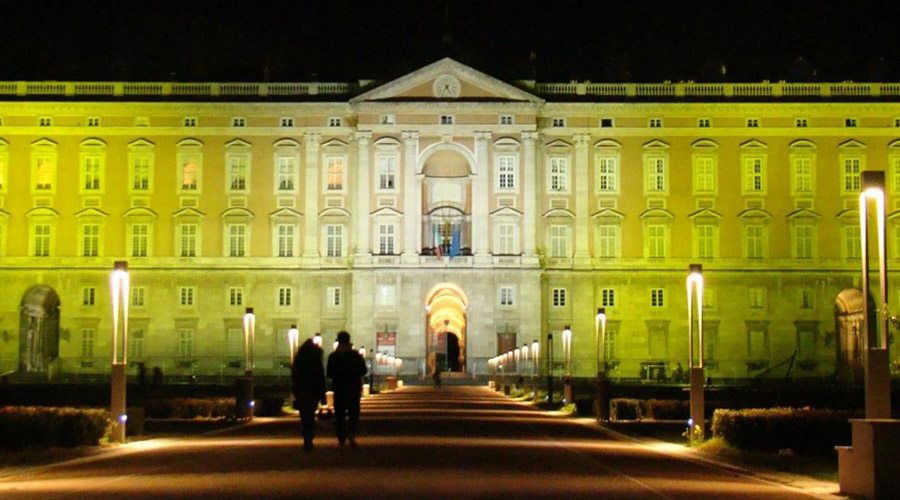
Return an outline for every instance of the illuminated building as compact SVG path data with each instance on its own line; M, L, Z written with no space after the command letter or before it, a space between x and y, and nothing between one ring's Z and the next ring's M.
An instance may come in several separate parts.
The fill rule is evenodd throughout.
M898 214L894 195L900 187L900 84L806 83L705 84L505 83L447 58L388 83L134 83L0 82L0 264L3 270L1 372L25 371L65 378L107 374L109 318L105 280L113 260L128 260L132 278L129 359L174 375L229 377L241 373L241 320L247 305L257 311L256 374L286 374L289 327L297 323L301 339L322 331L329 344L338 330L349 329L358 345L381 346L405 360L404 373L428 373L436 351L441 365L484 374L488 358L572 325L575 377L595 374L594 312L606 308L610 378L663 378L687 363L685 273L689 262L702 262L706 276L705 325L707 374L726 379L782 375L793 355L791 377L822 377L838 371L844 380L859 376L857 326L861 318L857 200L862 169L888 170L889 213ZM892 259L900 258L900 225L890 224Z

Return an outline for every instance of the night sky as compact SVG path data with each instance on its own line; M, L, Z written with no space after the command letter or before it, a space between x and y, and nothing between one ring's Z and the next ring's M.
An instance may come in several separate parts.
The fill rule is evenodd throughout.
M836 7L805 0L739 2L647 1L552 2L433 0L403 1L289 1L219 2L191 1L0 0L0 80L350 81L362 78L390 79L447 55L503 79L622 81L752 81L784 79L794 81L900 81L900 2L854 3Z

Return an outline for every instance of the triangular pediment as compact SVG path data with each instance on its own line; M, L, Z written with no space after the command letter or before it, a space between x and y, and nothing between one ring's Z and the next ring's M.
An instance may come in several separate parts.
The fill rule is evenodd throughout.
M383 217L387 217L398 218L402 217L402 213L392 207L384 206L370 213L370 217L374 218Z
M602 219L617 219L619 220L624 219L625 215L622 213L610 208L604 208L591 215L591 218L595 220Z
M798 219L818 219L822 216L816 212L810 209L806 208L801 208L790 213L786 216L789 220Z
M723 217L720 213L708 208L704 208L694 212L689 215L689 218L694 219L722 219Z
M105 218L108 214L96 208L89 207L75 213L75 217L79 218L90 217L94 217Z
M377 86L351 99L351 103L379 101L493 101L504 101L542 103L543 99L512 85L449 58L444 58L413 72Z
M504 206L490 213L490 216L494 218L499 217L522 217L523 213L513 208L508 206Z
M269 216L271 219L286 218L299 218L303 216L300 212L288 207L284 207L270 214Z
M203 218L206 214L192 207L185 207L178 210L172 214L172 218L192 217L196 217Z

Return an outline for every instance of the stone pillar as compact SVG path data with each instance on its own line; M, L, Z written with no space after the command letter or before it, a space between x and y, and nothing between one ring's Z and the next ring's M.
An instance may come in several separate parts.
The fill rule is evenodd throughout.
M371 172L369 159L370 155L370 140L372 135L370 131L361 131L356 134L358 145L357 188L357 196L355 208L356 228L356 252L354 256L354 266L371 264L370 223L370 184Z
M318 218L319 208L319 195L320 189L318 180L319 176L319 148L320 134L309 133L305 135L305 170L306 174L305 179L304 210L305 220L303 260L303 267L319 267L319 249L318 242L319 222Z
M402 262L412 264L417 264L420 250L417 246L420 228L419 221L421 217L421 202L417 207L416 200L420 198L420 192L418 196L416 190L422 190L417 180L416 170L418 158L419 137L417 131L409 131L402 134L404 145L403 186L403 243Z
M523 197L523 225L521 229L523 236L523 253L522 266L539 267L536 245L537 228L536 224L538 200L537 195L537 171L535 149L535 142L538 138L538 132L526 132L521 135L524 146L522 177Z
M489 164L489 156L488 147L491 136L490 132L475 132L475 155L476 165L472 187L472 234L473 252L476 266L490 266L492 262L491 251L489 244L488 214L490 203Z
M589 249L588 230L589 175L588 156L591 137L587 134L578 134L573 137L576 148L575 157L574 193L575 197L575 226L574 230L575 240L575 248L573 264L576 269L591 269L591 258Z

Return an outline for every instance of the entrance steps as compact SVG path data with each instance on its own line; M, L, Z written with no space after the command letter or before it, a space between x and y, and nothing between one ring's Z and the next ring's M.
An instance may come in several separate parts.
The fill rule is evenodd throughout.
M443 372L441 380L443 386L483 386L487 384L487 379L483 377L473 377L471 373L457 372ZM433 379L429 376L424 378L418 377L401 377L405 385L428 386L433 385Z

